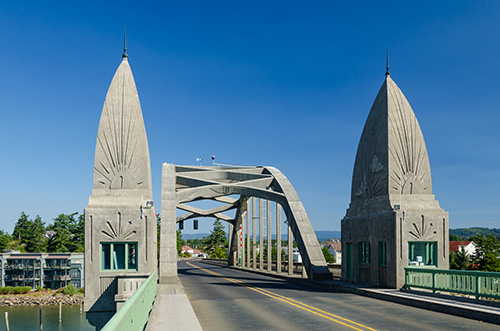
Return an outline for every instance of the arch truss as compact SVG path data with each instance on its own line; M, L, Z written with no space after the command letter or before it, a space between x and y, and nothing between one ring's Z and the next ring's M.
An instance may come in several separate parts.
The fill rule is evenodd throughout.
M288 230L288 253L287 270L290 275L293 269L292 250L292 234L301 257L304 271L310 279L332 279L318 241L304 208L295 190L287 178L275 167L222 167L180 166L164 163L162 169L162 190L160 254L160 282L165 283L177 275L176 223L182 221L200 217L213 217L231 223L229 265L263 270L280 273L282 268L281 254L276 254L276 261L272 262L272 249L264 249L272 246L272 209L274 209L276 238L281 238L281 216L284 215ZM202 209L189 204L201 200L213 200L219 202L218 206L210 209ZM276 240L276 252L281 252L281 240ZM181 210L185 213L177 217L177 209ZM262 252L257 259L257 251ZM257 238L257 222L259 231ZM266 233L262 230L266 227Z

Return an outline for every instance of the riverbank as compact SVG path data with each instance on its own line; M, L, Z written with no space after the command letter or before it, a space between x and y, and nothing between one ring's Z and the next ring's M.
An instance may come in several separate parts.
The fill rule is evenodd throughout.
M72 295L67 295L53 291L41 291L39 292L31 292L26 294L6 295L0 295L0 306L33 306L41 304L44 305L58 305L60 302L64 305L78 305L84 302L84 295L79 293Z

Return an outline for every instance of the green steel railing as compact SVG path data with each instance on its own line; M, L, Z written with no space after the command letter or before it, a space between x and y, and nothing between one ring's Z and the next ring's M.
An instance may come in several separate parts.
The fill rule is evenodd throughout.
M494 272L471 271L453 270L430 269L422 268L405 268L405 280L406 278L405 288L420 288L429 289L434 292L439 291L445 291L447 292L474 295L478 298L483 297L500 298L500 273Z
M128 331L143 330L149 319L149 314L153 307L157 292L157 279L156 275L157 273L155 270L148 278L134 293L113 316L102 329L102 331L115 331L113 330Z

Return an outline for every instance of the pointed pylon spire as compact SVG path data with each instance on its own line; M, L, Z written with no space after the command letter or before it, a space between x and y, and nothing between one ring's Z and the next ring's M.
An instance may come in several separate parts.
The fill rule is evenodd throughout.
M126 27L124 30L124 52L122 56L124 58L128 58L126 44Z
M389 67L389 52L387 47L386 62L386 71L385 76L387 76L385 77L390 76Z

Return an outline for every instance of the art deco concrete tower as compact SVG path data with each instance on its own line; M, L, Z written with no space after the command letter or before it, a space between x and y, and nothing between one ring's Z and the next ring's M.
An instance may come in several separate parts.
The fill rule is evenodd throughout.
M136 280L137 285L145 277L157 269L157 238L156 221L152 198L151 173L148 144L138 94L125 49L123 59L112 80L103 107L98 130L95 155L93 188L85 214L85 311L113 311L117 308L115 302L117 291L117 285L121 279Z
M448 269L448 213L442 210L432 194L432 186L430 166L424 138L414 112L402 92L391 78L387 68L386 78L374 102L365 125L358 148L355 162L352 182L351 203L342 222L342 249L343 253L342 272L344 280L387 287L398 288L404 285L404 267L413 266Z

